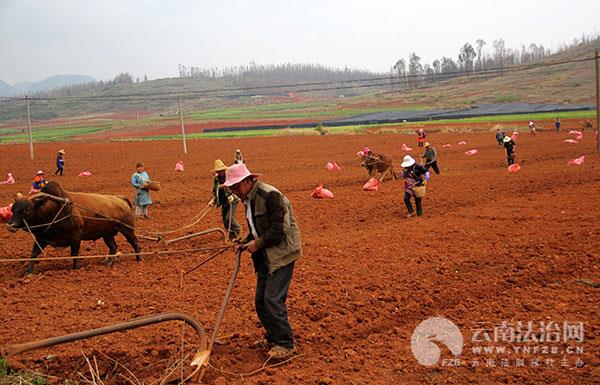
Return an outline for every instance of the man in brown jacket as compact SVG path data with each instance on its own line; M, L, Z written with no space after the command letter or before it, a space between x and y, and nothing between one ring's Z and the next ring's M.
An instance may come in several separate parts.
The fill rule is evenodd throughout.
M286 300L295 262L302 254L300 234L289 200L276 188L258 180L259 174L250 173L245 164L235 164L226 169L226 180L224 184L244 202L249 231L248 236L240 242L239 247L252 253L253 264L257 275L257 283L255 301L257 314L265 331L265 338L270 347L269 356L276 359L285 359L292 355L295 350L291 327L287 318Z

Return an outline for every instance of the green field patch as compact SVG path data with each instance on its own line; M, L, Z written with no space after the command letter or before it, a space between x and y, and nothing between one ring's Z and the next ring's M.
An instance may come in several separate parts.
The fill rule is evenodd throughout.
M57 141L98 132L106 130L111 126L103 125L101 126L85 126L73 128L66 127L58 128L50 128L36 129L32 131L32 137L34 141ZM0 143L13 142L27 142L29 139L29 135L27 131L26 132L16 133L12 132L2 136L0 136Z

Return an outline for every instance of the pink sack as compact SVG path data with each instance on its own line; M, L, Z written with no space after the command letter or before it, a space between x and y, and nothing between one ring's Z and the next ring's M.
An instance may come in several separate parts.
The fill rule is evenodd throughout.
M329 190L323 187L320 183L313 191L310 196L317 199L324 199L328 198L330 199L334 197L332 192Z
M0 207L0 223L6 223L12 216L12 212L11 210L12 204L11 204L7 206Z
M326 165L327 170L330 171L339 171L341 170L339 166L338 166L336 162L328 162Z
M78 174L79 177L85 177L92 176L92 173L88 171L84 171Z
M375 178L370 178L363 186L363 190L366 191L377 191L379 186L379 180Z
M562 141L565 143L569 143L574 144L579 143L575 140L571 139L566 139Z
M516 164L509 165L507 169L509 173L517 173L521 168L520 164L514 163Z
M449 148L453 146L452 145L448 143L449 144L445 144L441 147L445 148Z
M176 161L175 170L176 171L184 171L184 165L182 160L181 160L177 162Z
M7 175L7 179L4 181L0 181L0 184L14 184L15 182L15 180L13 176L12 177L12 173L8 173Z
M569 160L567 164L570 165L575 165L579 166L583 164L585 160L585 155L583 155L578 158L570 160Z
M366 154L362 151L358 151L356 155L357 155L357 157L361 158Z
M473 156L473 155L477 154L478 150L474 149L470 150L469 150L465 152L465 155L469 156Z
M369 147L364 147L363 152L364 154L368 154L370 151Z
M403 143L401 147L402 150L406 152L412 151L412 148L408 147L407 145Z
M511 136L511 140L514 142L516 142L518 137L517 134L518 133L513 133Z
M464 145L467 143L465 141L461 141L457 143L460 145Z

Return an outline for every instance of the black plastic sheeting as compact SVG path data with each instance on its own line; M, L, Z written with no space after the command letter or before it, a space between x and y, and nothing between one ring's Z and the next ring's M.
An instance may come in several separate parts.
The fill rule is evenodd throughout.
M520 114L544 113L549 112L584 111L590 111L595 109L594 106L554 104L504 103L506 104L492 104L475 107L468 109L449 109L427 110L401 111L394 111L357 115L352 117L331 121L322 122L323 127L331 127L355 125L394 123L450 119L459 119L486 116ZM315 127L319 123L315 122L313 123L292 124L284 125L272 125L245 127L228 127L213 129L205 129L205 131L218 132L270 129L297 128L306 128Z

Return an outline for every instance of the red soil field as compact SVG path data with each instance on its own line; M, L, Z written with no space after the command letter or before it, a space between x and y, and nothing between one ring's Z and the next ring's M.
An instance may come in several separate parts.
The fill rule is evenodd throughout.
M567 133L541 132L535 138L521 132L515 152L522 167L518 174L507 173L504 151L497 147L493 133L431 133L428 138L438 149L441 174L432 176L424 202L424 217L406 219L401 180L386 180L377 192L363 192L361 186L368 179L355 154L365 146L392 156L398 165L403 155L399 146L406 142L417 156L416 136L386 134L376 135L296 136L188 141L188 155L182 154L181 141L36 144L36 160L30 162L27 145L0 145L1 173L12 172L18 184L0 186L0 204L9 204L17 191L26 192L37 168L52 172L57 148L66 149L65 177L51 177L69 190L134 196L129 180L136 161L142 160L152 178L162 182L162 190L153 194L152 219L138 223L139 231L178 229L205 207L210 198L211 170L215 157L231 163L235 149L240 148L251 171L262 173L262 179L283 191L291 201L302 235L304 256L297 262L288 300L288 311L300 355L290 362L243 377L231 373L249 373L261 367L267 352L251 345L261 333L253 307L255 278L249 255L243 255L242 267L220 330L221 344L216 344L204 382L220 384L494 384L594 384L600 379L600 329L598 323L599 290L589 283L600 281L600 158L595 152L595 136L589 131L578 144L566 144ZM103 259L83 260L81 270L71 270L71 259L38 262L33 275L23 277L25 263L0 263L0 311L3 320L0 347L114 324L145 315L177 310L195 317L210 333L231 272L234 256L231 250L186 277L183 290L179 288L179 272L193 267L208 256L208 252L144 255L142 263L123 255L113 267L106 266ZM13 367L40 371L53 383L63 384L66 378L85 383L81 376L92 377L83 356L96 359L104 384L138 383L125 379L135 377L145 384L156 384L167 376L166 367L178 358L174 352L182 342L182 327L176 321L16 355L8 360ZM584 324L584 339L526 343L539 352L475 354L474 331L484 325L487 330L502 322L527 324L530 320L538 331L540 321L564 328L564 322ZM465 339L459 367L450 367L442 360L430 367L420 365L411 352L411 334L422 321L437 316L454 321ZM0 230L0 252L4 258L28 257L33 243L27 232L10 233L4 228ZM168 244L141 239L142 251L176 250L224 244L215 235ZM167 235L167 239L219 225L219 212L213 211L194 227ZM321 182L336 195L333 200L314 200L309 193ZM108 250L101 241L82 243L81 255L104 254ZM48 257L69 257L68 249L46 249ZM582 166L568 166L567 161L584 154L588 157ZM334 160L343 170L328 174L324 165ZM119 252L130 253L128 244L118 236ZM186 171L177 174L173 167L182 158ZM543 346L558 348L557 354L542 353ZM185 327L186 344L193 342L193 334ZM76 177L84 169L95 174L87 178ZM447 349L442 349L442 359L454 358ZM246 229L242 207L236 214ZM476 156L465 156L465 150L478 149Z

